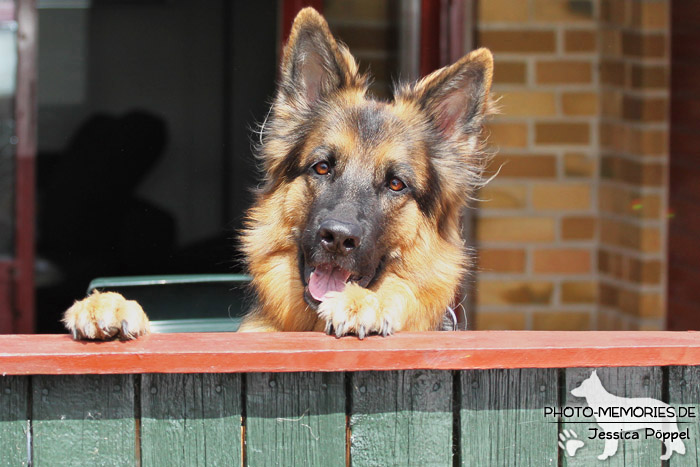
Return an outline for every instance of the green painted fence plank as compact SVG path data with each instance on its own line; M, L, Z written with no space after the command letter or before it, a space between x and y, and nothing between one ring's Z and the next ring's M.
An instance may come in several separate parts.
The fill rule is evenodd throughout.
M143 466L230 466L241 465L241 376L237 374L147 374L142 376L141 387L141 457Z
M668 377L669 403L678 409L694 408L694 415L684 414L677 418L679 431L688 429L689 439L683 441L685 449L685 454L674 453L669 461L671 467L700 467L700 367L696 366L689 367L670 367Z
M640 440L619 440L614 454L608 457L603 462L597 457L603 455L607 441L610 449L615 440L610 441L598 438L588 439L594 433L591 428L611 427L611 424L597 424L594 418L579 416L562 418L561 428L564 435L564 430L574 431L580 441L584 443L571 457L562 450L563 466L587 466L594 465L617 466L661 466L661 442L655 439L644 440L643 432ZM591 407L590 400L572 395L571 391L580 386L583 381L591 378L594 370L606 392L621 397L640 397L662 399L663 374L660 367L622 367L620 368L574 368L566 369L564 403L565 407ZM564 444L573 438L565 436Z
M255 373L246 375L246 459L248 464L255 467L272 465L305 466L345 466L346 438L345 395L344 377L342 373L305 373Z
M460 435L461 464L467 466L556 466L558 459L557 436L557 423L549 423L544 417L544 407L557 406L557 369L515 369L507 370L462 371L460 375L461 383Z
M0 466L27 466L29 454L28 449L29 430L28 397L29 377L5 376L0 378Z
M452 465L453 423L453 374L449 371L413 370L407 371L361 372L352 374L351 429L351 465L362 466L413 465L446 466Z
M87 375L83 376L32 376L33 459L36 466L85 466L89 465L130 466L136 463L133 375Z

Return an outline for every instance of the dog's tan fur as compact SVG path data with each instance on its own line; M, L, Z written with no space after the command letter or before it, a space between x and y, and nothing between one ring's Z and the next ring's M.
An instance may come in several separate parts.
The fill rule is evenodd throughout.
M368 78L360 73L349 51L334 40L324 19L314 9L306 8L297 15L283 56L279 91L261 131L262 143L258 152L266 177L253 207L249 210L241 241L257 303L243 321L240 331L305 331L334 329L337 335L371 332L386 334L401 330L433 330L441 327L444 314L457 292L469 264L460 231L461 210L479 178L483 164L478 150L482 118L487 111L493 64L490 51L479 48L452 65L436 71L415 84L400 86L392 103L375 100L368 94ZM380 178L390 164L402 163L412 166L414 196L399 197L388 206L381 241L388 251L385 269L367 289L350 282L342 292L334 292L314 310L304 301L304 286L299 267L299 239L308 221L309 207L316 194L313 184L304 176L294 172L311 163L313 150L323 145L332 146L338 154L338 168L348 172L363 170ZM93 337L73 328L79 320L69 309L65 321L77 336ZM352 116L366 114L374 126L364 129Z

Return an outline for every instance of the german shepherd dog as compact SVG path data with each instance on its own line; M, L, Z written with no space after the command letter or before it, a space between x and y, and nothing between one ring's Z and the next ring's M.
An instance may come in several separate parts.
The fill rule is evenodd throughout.
M490 51L481 48L411 85L398 86L392 102L383 102L368 96L368 81L345 46L336 42L322 16L311 8L303 9L297 16L283 54L279 87L268 118L262 126L258 155L266 176L248 213L241 241L257 302L244 319L239 331L325 331L339 336L354 334L361 339L370 334L387 335L400 330L435 330L441 328L447 308L457 293L469 262L461 235L461 210L480 178L483 166L479 140L492 78L493 60ZM148 332L148 321L138 305L112 293L95 294L68 309L63 320L76 338L134 337Z

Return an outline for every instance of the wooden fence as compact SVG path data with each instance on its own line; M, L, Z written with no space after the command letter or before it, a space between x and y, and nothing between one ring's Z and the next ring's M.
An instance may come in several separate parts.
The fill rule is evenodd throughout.
M553 465L698 465L700 390L700 333L642 332L483 332L400 333L389 338L339 339L315 333L261 334L155 334L133 342L74 342L67 336L0 336L0 465L60 466L65 465L223 466L248 465L385 466L389 465L542 466ZM586 407L586 400L572 396L570 391L591 375L593 367L608 392L623 397L651 397L695 412L678 419L679 431L688 432L684 455L675 452L668 463L661 462L662 442L656 439L621 440L615 456L599 462L605 440L587 438L596 424L593 418L545 415L548 409ZM572 430L583 444L572 457L558 446L575 439Z

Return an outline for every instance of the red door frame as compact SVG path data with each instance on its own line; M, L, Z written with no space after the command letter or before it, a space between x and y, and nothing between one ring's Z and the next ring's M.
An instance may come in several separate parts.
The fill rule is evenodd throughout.
M472 47L471 28L466 25L473 22L474 0L421 0L420 74L424 76L439 68L455 62L469 51Z
M16 0L17 40L17 83L15 101L15 123L17 142L15 153L16 162L15 183L15 247L14 258L0 264L0 333L33 333L35 328L34 293L34 268L35 246L34 238L35 206L36 109L36 86L37 12L35 0Z
M13 287L12 280L13 260L0 260L0 333L10 333L14 330L13 301Z
M700 84L700 59L696 51L700 43L700 3L678 1L670 3L671 15L670 31L671 35L670 124L669 199L670 216L668 223L667 284L667 330L700 330L700 249L697 238L700 233L700 223L697 213L697 205L700 200L700 190L697 183L700 178L699 148Z
M15 327L16 333L32 333L35 328L34 288L35 232L35 171L37 114L36 91L37 67L37 15L36 0L18 0L17 20L18 24L18 73L16 103L17 152L16 222L15 297L15 305L17 316Z
M447 61L446 53L447 35L447 31L445 27L445 19L446 0L421 0L420 37L420 75L424 76L437 69L445 65Z
M14 314L13 311L13 275L12 273L14 262L13 252L8 251L6 256L0 257L0 333L11 333L13 329ZM14 2L5 2L0 4L0 21L6 22L16 20Z

